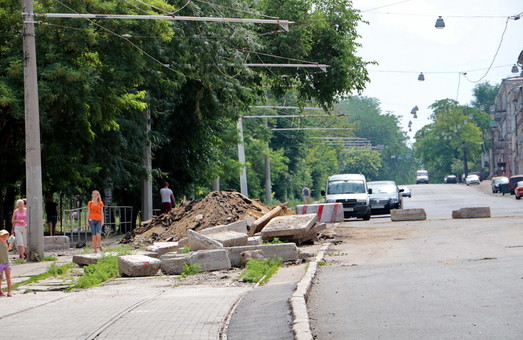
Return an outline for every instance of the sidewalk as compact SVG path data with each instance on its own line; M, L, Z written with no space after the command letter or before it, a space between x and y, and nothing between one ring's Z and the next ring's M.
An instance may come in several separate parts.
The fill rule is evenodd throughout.
M192 285L179 285L180 280L172 276L161 276L142 278L120 278L91 289L68 293L57 291L34 292L25 294L21 291L15 291L13 298L0 298L0 317L4 334L14 334L23 339L142 339L149 337L171 339L226 339L229 325L231 332L231 338L256 339L268 329L276 330L287 338L292 339L292 318L288 301L307 268L306 264L282 267L266 286L256 287L252 284L239 283L232 278L225 278L220 282L198 282ZM13 275L17 281L46 271L51 262L29 263L13 265ZM69 263L73 255L59 257L59 263ZM257 311L248 316L244 313L248 310ZM253 322L244 322L249 317Z

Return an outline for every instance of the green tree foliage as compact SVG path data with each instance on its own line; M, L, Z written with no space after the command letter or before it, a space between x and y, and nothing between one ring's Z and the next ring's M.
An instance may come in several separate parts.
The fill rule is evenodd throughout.
M146 174L142 161L144 148L150 142L153 149L153 177L158 180L168 178L178 197L209 185L216 176L234 182L240 168L233 151L237 143L236 120L256 101L265 96L262 87L270 87L279 99L289 91L297 91L300 100L311 99L328 108L341 95L362 90L367 79L366 63L356 56L356 25L362 19L347 0L312 1L292 0L267 1L222 0L213 2L176 0L170 1L154 0L136 3L120 0L63 0L59 1L43 0L35 3L35 13L58 12L140 14L176 14L189 16L252 17L254 12L296 21L289 32L272 32L280 29L275 25L173 21L44 18L45 23L36 25L41 127L43 188L45 193L58 192L65 194L114 187L114 201L137 206L140 180ZM1 169L0 198L10 206L15 194L23 195L24 161L23 81L21 7L19 2L0 0L0 93ZM272 161L275 187L280 196L297 195L305 181L316 181L309 173L304 133L269 135L262 131L248 141L249 166L258 174L263 155L268 153ZM247 61L274 61L256 51L330 65L327 73L314 69L250 69L243 64ZM263 182L259 176L254 183L256 197L260 195ZM325 170L314 170L315 176L323 176ZM149 123L152 129L149 133L146 128Z
M497 95L499 88L499 84L492 85L488 82L484 82L476 85L473 90L474 99L471 103L472 106L487 112L489 111L491 106L494 104L496 95Z
M343 113L347 114L349 122L356 123L355 136L368 139L374 146L380 146L381 152L379 153L380 159L378 171L371 176L372 180L394 180L398 183L410 183L412 180L412 174L415 170L416 165L412 157L412 150L407 145L408 138L401 128L397 117L389 113L382 113L379 102L376 98L362 97L354 97L349 100L344 100L339 104L338 109Z
M486 126L489 118L486 113L478 109L465 106L459 106L455 101L447 99L436 102L430 107L434 110L432 116L434 121L417 132L415 147L417 155L427 167L433 178L441 178L450 173L455 173L459 175L465 171L465 158L467 161L467 168L471 170L482 171L481 156L483 141L483 132L480 126ZM460 163L462 168L458 169Z

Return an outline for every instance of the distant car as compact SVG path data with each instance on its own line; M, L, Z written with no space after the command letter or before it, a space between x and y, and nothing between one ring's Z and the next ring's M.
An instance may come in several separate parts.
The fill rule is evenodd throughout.
M465 182L467 186L471 184L480 184L480 181L478 176L474 174L471 174L466 177Z
M508 186L510 194L513 195L515 194L515 189L517 185L518 182L523 181L523 175L514 175L509 178L509 181Z
M426 170L417 170L416 175L416 184L423 183L429 184L429 180L428 171Z
M446 175L444 179L444 183L458 183L458 179L456 175Z
M371 181L367 183L369 188L373 190L370 195L371 214L374 215L385 214L390 214L391 209L402 209L403 203L401 194L404 189L399 189L394 181Z
M518 182L516 187L515 190L515 198L519 200L522 196L523 198L523 181L519 181L521 182Z
M400 190L403 189L403 192L401 192L402 196L403 197L407 197L411 198L411 189L409 187L405 186L398 186L398 187Z
M484 177L482 172L470 172L467 174L471 175L469 174L473 174L477 175L481 183L482 180L483 182Z
M508 184L509 182L509 178L505 176L496 176L491 179L491 184L492 192L495 193L501 193L501 185L504 184Z

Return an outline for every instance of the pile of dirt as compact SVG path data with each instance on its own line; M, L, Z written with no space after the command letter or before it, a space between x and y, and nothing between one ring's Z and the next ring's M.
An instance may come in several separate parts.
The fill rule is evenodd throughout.
M262 216L271 210L271 207L267 206L256 200L251 199L235 191L212 191L204 198L185 202L181 205L175 208L169 213L154 217L151 221L135 229L125 236L123 243L132 243L136 246L144 246L160 241L177 241L185 237L187 229L198 231L212 227L229 224L240 220L247 219L255 220ZM283 203L282 208L285 214L292 214Z

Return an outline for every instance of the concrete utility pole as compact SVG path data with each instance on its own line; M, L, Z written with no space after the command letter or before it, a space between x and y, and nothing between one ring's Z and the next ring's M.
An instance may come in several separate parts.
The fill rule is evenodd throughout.
M28 256L30 261L43 261L44 253L43 220L42 195L41 159L40 140L40 130L37 75L36 56L34 23L33 0L22 0L23 28L24 28L23 39L24 89L25 111L25 136L26 158L26 187L28 218L28 244L29 252Z
M144 112L144 116L146 124L146 142L147 144L143 151L143 158L144 166L146 170L146 174L142 180L142 196L141 217L142 221L146 221L152 219L153 215L153 209L152 186L152 157L150 136L151 128L151 118L150 107L148 106Z
M266 203L268 204L272 204L272 189L271 172L271 168L269 152L269 144L267 141L266 146L266 153L264 158L265 162L265 183L266 199ZM264 123L265 128L268 128L268 123L266 119Z
M237 121L237 126L239 133L240 140L238 144L238 156L242 167L240 175L240 190L242 194L248 197L247 177L246 166L246 162L244 145L243 122L242 116Z

